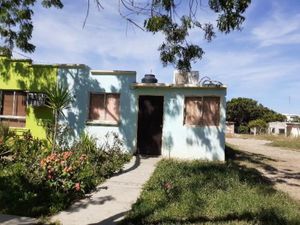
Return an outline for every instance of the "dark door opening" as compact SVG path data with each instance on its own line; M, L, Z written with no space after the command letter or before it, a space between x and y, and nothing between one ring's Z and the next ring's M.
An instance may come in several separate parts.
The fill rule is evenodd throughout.
M160 155L161 153L162 134L163 114L163 100L164 100L163 96L139 96L139 104L138 121L137 144L137 153L147 155Z

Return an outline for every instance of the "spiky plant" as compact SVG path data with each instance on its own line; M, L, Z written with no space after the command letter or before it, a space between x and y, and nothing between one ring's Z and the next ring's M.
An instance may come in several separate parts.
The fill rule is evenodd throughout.
M46 90L47 100L46 106L53 110L54 122L54 126L52 140L52 154L56 146L56 141L58 128L58 124L59 116L64 116L63 110L67 108L73 100L73 97L68 88L63 86L59 84L54 87L50 88Z

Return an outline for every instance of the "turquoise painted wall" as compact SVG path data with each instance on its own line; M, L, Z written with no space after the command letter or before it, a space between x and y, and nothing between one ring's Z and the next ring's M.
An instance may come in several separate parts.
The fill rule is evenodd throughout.
M115 72L109 71L91 71L86 67L76 67L72 68L60 68L58 73L59 75L59 81L66 85L76 98L74 102L70 108L64 111L67 119L60 119L65 122L68 121L74 130L74 136L79 136L82 132L86 132L98 139L100 145L106 133L112 131L116 132L124 139L127 149L132 152L136 152L138 110L138 99L140 95L153 95L164 96L163 134L162 137L162 155L166 157L173 157L193 159L221 160L225 159L224 149L225 145L225 104L226 88L135 88L131 85L136 82L136 73L132 73L116 71ZM216 127L191 127L183 124L184 96L217 96L221 97L220 125ZM90 92L120 93L120 123L117 125L111 125L97 124L91 125L85 124L88 118L89 96Z
M135 72L118 71L112 72L93 72L87 67L63 67L58 70L59 77L59 81L69 88L70 92L75 96L75 100L70 108L63 111L66 117L67 118L61 118L61 122L68 122L73 131L74 138L79 137L84 132L89 134L97 138L99 144L103 143L103 137L109 132L116 132L124 141L127 149L131 151L135 150L135 129L136 123L134 115L136 110L133 103L134 96L132 91L130 89L131 84L135 82L136 76ZM120 93L120 122L118 125L96 124L91 125L87 124L89 103L89 92Z
M224 151L225 145L225 125L226 115L225 111L226 97L226 89L224 88L176 88L168 88L164 87L160 88L146 88L138 88L134 90L135 96L135 105L138 105L138 99L140 95L145 95L164 96L164 111L163 118L162 141L162 155L165 157L171 157L187 159L221 160L221 161L225 160L225 155ZM219 96L221 101L220 108L220 122L219 126L194 126L184 125L184 100L185 96ZM138 110L136 107L136 113Z
M57 79L57 68L53 66L49 65L38 65L32 64L32 60L20 60L8 58L9 57L0 56L0 90L17 90L37 92L43 92L46 87L50 87L56 84ZM18 130L30 130L33 136L38 137L44 139L46 138L46 130L44 125L45 121L52 120L52 111L45 107L35 107L29 106L26 110L26 123L25 128L18 128Z

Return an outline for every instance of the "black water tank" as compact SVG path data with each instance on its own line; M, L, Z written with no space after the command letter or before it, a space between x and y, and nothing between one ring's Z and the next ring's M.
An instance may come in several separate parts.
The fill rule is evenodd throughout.
M157 83L158 80L156 79L154 74L145 74L144 78L142 78L142 83Z

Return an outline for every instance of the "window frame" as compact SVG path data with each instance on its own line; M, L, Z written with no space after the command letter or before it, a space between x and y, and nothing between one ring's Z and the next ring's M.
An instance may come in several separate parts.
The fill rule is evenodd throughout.
M121 108L121 93L109 92L89 92L88 97L87 121L86 122L87 125L103 125L114 126L118 126L120 122ZM96 120L91 120L90 118L91 100L91 96L94 95L104 95L104 109L105 117L106 119L107 109L106 105L107 95L114 95L118 96L119 105L118 106L118 121L112 121L104 119Z
M184 100L183 121L183 125L189 127L216 127L220 126L221 116L221 96L217 95L200 95L202 96L196 95L186 95L185 97L184 95ZM204 112L203 114L204 101L202 101L206 98L210 98L208 97L217 98L219 99L218 105L219 103L218 114L218 119L217 123L211 124L208 125L204 123L203 118ZM187 101L188 98L201 98L202 109L201 114L201 120L199 124L187 124L186 119Z
M26 126L26 111L28 106L27 101L27 92L22 90L0 90L0 122L3 122L3 119L10 120L18 122L18 121L23 122L24 122L24 126L10 126L8 127L15 128L25 128ZM4 98L3 94L7 93L8 92L13 92L13 102L12 111L11 115L3 115ZM16 93L21 93L25 94L25 115L23 116L18 116L14 114L17 114L16 99Z

